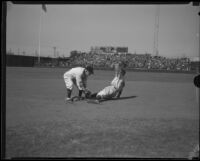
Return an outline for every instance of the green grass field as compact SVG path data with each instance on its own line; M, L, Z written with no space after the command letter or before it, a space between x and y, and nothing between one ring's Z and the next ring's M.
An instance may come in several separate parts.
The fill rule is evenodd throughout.
M199 106L196 95L197 91L193 83L194 74L132 72L128 71L126 75L126 86L122 94L122 99L106 101L99 104L90 104L85 101L76 102L73 104L66 104L64 100L66 92L63 76L66 69L52 68L22 68L6 67L6 158L19 157L85 157L109 157L113 158L117 157L146 158L187 158L189 154L199 141ZM92 92L96 92L108 85L114 76L114 72L97 70L88 80L88 87ZM73 95L78 94L75 88Z

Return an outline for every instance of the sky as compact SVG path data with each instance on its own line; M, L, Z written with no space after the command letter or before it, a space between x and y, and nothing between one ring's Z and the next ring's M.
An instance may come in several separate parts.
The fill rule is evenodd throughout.
M9 3L7 12L6 23L6 51L10 50L16 54L20 54L24 51L28 55L35 55L35 52L40 50L40 56L54 56L54 46L61 57L62 56L69 56L72 50L85 51L85 52L90 51L91 46L121 46L128 47L129 53L143 54L147 52L153 54L154 39L155 25L156 5L138 5L124 4L106 5L78 4L46 5L47 12L42 11L42 5L18 4ZM194 6L190 3L185 5L160 5L158 39L158 45L159 55L171 58L178 57L199 57L199 32L200 16L198 16L199 6Z

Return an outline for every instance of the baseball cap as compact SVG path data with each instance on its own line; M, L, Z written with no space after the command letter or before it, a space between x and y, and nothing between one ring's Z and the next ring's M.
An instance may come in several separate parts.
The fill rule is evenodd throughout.
M94 74L93 69L93 67L91 66L86 66L86 69L92 74Z

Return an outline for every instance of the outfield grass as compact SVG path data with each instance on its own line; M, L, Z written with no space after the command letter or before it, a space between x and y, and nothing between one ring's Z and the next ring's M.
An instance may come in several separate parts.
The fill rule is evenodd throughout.
M126 86L121 97L125 99L106 101L101 104L89 104L85 101L68 104L64 103L65 93L65 85L63 79L63 74L66 69L36 68L12 68L8 67L6 73L6 154L7 158L14 157L114 157L171 158L186 158L199 141L199 111L196 94L196 90L193 84L193 74L169 73L153 73L127 72L126 81ZM88 81L89 90L98 91L109 84L113 77L114 72L110 71L95 71L95 75L91 76ZM73 95L77 94L77 90L74 90Z

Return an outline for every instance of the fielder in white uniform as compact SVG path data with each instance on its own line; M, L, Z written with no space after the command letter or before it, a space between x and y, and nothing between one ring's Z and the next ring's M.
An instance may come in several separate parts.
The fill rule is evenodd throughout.
M87 68L79 67L77 67L73 68L68 71L64 73L64 80L66 85L67 91L67 96L66 101L70 101L71 97L71 93L73 88L73 84L74 85L78 88L79 92L79 96L80 98L83 92L86 93L88 91L87 88L87 81L88 75L89 77L92 73L93 75L93 67L89 66L85 67Z

